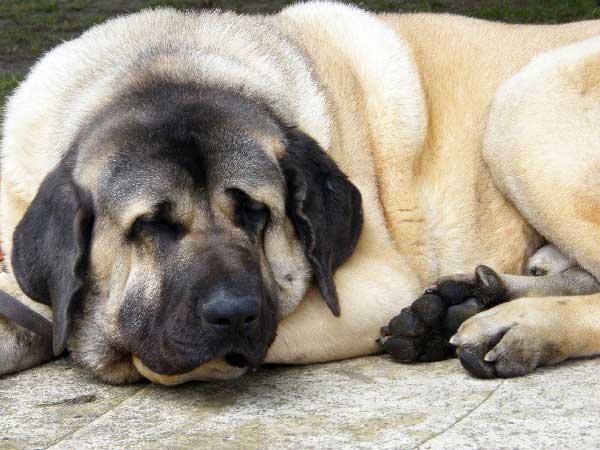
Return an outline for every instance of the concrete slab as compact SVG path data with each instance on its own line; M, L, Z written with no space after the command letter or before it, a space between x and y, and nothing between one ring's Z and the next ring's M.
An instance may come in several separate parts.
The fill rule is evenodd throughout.
M515 379L505 380L481 406L443 433L422 445L421 449L463 449L498 448L528 450L526 449L568 449L579 450L600 448L600 360L582 360L544 369L530 376Z
M19 374L0 378L0 450L46 448L95 420L144 388L143 384L123 387L109 386L94 379L91 375L74 365L68 360L62 359Z
M522 379L506 380L476 380L467 375L456 360L433 364L409 366L397 364L385 357L371 357L334 363L301 367L272 367L235 381L216 383L198 383L169 388L146 384L118 387L101 384L66 359L0 380L0 449L50 448L55 449L222 449L375 448L380 449L437 448L592 448L600 446L600 398L597 394L600 383L600 360L583 360L543 370Z

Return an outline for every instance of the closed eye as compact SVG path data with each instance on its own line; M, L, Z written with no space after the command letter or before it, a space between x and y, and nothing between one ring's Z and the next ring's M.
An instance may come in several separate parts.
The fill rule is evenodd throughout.
M262 233L270 217L270 212L268 207L264 204L253 199L245 192L236 188L227 189L227 193L231 196L235 203L235 220L237 224L243 228L249 233L256 236Z
M184 230L183 226L165 218L155 217L139 216L134 222L128 234L129 238L134 239L146 236L148 237L163 236L167 236L177 238Z
M166 200L156 204L150 211L137 217L128 231L128 238L133 239L144 237L153 238L157 236L164 236L177 238L186 231L183 225L172 219L172 212L174 208L174 204L170 200Z

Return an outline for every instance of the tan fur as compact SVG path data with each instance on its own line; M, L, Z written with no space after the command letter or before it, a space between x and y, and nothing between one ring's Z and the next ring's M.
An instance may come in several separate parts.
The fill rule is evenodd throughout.
M600 240L599 127L600 39L600 21L557 26L522 26L498 24L448 15L375 15L338 4L318 2L291 7L272 17L243 17L220 13L182 14L168 8L115 19L52 51L39 63L8 103L2 143L3 173L1 184L2 240L9 253L13 231L47 172L56 164L85 120L117 94L123 85L138 83L136 65L143 54L173 49L157 57L150 71L182 81L199 78L217 86L259 94L284 118L316 139L362 192L365 227L353 257L335 273L342 313L341 318L332 317L314 286L299 305L296 298L304 292L308 271L289 222L282 217L278 233L265 247L273 260L279 255L280 274L300 265L302 285L291 287L284 303L285 318L266 362L311 363L375 353L379 327L440 276L472 271L477 264L486 264L503 273L520 274L526 270L529 257L548 240L593 275L600 278ZM560 358L600 352L600 325L586 318L600 307L596 296L576 298L565 307L554 301L525 300L500 306L499 318L509 320L524 308L531 312L525 328L545 341L550 324L543 311L567 312L568 321L556 329L566 337L558 342ZM113 255L109 232L91 253L97 276L109 278ZM277 157L283 150L278 139L259 130L254 136ZM458 337L468 335L479 319L479 314L462 327ZM93 186L94 168L79 175ZM136 379L131 363L122 379ZM280 198L272 206L283 212ZM101 158L85 167L103 164Z
M396 246L423 288L442 276L472 271L477 264L487 264L500 272L517 274L523 272L531 255L543 242L527 217L507 200L497 188L482 153L485 130L491 135L496 129L488 114L499 87L525 66L533 57L556 46L569 44L600 34L600 24L592 22L559 26L510 26L446 15L386 15L381 18L407 43L418 70L422 87L414 90L416 96L423 90L427 103L428 126L423 145L413 150L398 144L390 153L375 154L378 193L387 226ZM339 354L345 357L360 347L362 331L357 324L354 333L331 320L318 320L307 305L317 308L318 303L306 303L279 328L284 331L271 349L272 360L290 362L323 361ZM374 287L361 289L361 279L355 276L351 291L357 294L350 313L346 308L344 324L359 320L358 315L376 313L363 311L360 298L377 296ZM340 68L331 70L326 76L338 78L327 83L342 91L338 84L347 84L349 90L357 90L352 75ZM314 38L314 52L323 61L331 61L336 58L313 31L306 40ZM301 342L302 328L317 321L319 326L309 326L308 337L321 329L320 338L312 338L298 350L291 352L289 341ZM361 111L361 94L339 96L344 111ZM554 125L563 118L543 119L537 117L525 123ZM543 202L554 202L556 190L531 180L550 196ZM510 110L505 117L511 124L523 128ZM519 155L502 156L502 161L518 164ZM377 334L376 324L372 324L365 342ZM411 302L404 299L394 303L397 311ZM594 209L587 198L582 204L587 214ZM534 169L546 162L528 161L527 166ZM392 127L393 116L378 117ZM363 92L378 92L379 87L365 86ZM396 197L392 203L385 198L389 191ZM353 115L357 122L366 122L357 112ZM357 58L354 66L357 73L362 61ZM333 122L343 128L348 119ZM563 220L565 214L557 211L554 216ZM356 133L344 132L356 141ZM539 78L531 78L532 83L540 84ZM360 32L355 32L353 39L360 39ZM324 343L332 343L328 352ZM511 167L513 177L519 174ZM285 339L288 333L296 339ZM556 114L565 114L559 109Z

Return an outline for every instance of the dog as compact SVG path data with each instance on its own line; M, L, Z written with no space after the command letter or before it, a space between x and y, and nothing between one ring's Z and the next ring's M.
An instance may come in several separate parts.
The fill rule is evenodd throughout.
M168 386L192 380L233 379L266 363L307 364L385 352L406 363L436 361L457 354L468 372L483 378L525 375L539 366L600 352L600 251L600 151L600 21L553 26L507 25L449 15L419 14L374 14L340 3L314 2L294 5L273 16L247 16L224 12L180 12L170 8L148 10L110 20L45 54L15 91L6 106L2 137L1 230L6 262L0 288L18 305L0 319L0 374L14 373L50 359L68 349L74 360L108 383L129 383L145 378Z

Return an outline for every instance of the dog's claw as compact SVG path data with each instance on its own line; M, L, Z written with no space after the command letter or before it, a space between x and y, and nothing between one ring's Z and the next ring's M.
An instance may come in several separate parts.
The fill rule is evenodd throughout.
M389 338L389 336L382 336L378 338L375 341L378 345L383 346L385 343Z

